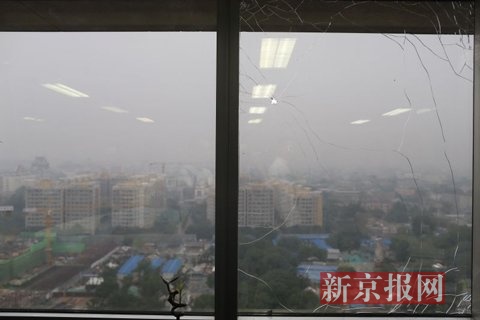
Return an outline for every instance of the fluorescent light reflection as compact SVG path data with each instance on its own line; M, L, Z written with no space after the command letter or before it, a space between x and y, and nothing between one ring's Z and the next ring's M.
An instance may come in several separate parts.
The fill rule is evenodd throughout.
M128 113L128 111L120 108L108 106L103 106L105 107L101 107L101 109L112 112L117 113Z
M88 95L65 85L60 83L56 83L54 84L46 83L48 84L43 84L44 87L54 91L58 93L66 95L72 97L81 98L85 98L89 97Z
M269 84L265 85L257 85L253 87L252 94L252 98L270 98L273 96L276 89L276 85L272 84Z
M428 108L422 108L424 109L419 109L415 112L418 114L421 114L433 111L433 109Z
M359 125L364 124L370 122L370 120L366 119L360 119L362 120L357 120L350 123L354 125Z
M136 120L146 123L154 123L155 121L149 118L145 117L137 117Z
M266 107L250 107L249 112L251 114L261 114L265 113L266 109Z
M408 112L412 110L411 108L398 108L396 109L395 109L386 113L382 114L382 116L394 116L399 115L403 113Z
M248 121L248 124L258 124L262 122L262 119L258 118L256 119L252 119Z
M286 68L288 64L294 48L296 42L296 38L266 38L262 39L260 55L260 68Z
M43 119L37 118L26 116L28 117L23 117L23 120L30 121L38 122L42 122L45 120Z

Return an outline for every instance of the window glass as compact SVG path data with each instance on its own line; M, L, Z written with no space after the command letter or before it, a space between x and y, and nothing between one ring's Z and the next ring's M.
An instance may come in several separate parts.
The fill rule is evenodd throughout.
M149 33L0 33L0 94L2 98L0 124L0 309L70 310L152 312L170 312L169 298L183 306L175 311L213 311L214 221L215 33L169 32Z
M238 262L238 294L239 312L246 314L320 313L429 314L470 314L471 304L472 162L473 64L472 3L348 2L248 2L242 2L242 31L240 35L240 169L238 203L239 249Z

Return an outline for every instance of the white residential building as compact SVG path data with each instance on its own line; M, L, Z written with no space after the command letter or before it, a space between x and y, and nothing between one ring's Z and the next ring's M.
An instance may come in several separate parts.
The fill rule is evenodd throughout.
M154 222L153 210L147 206L149 201L149 187L148 183L142 182L127 182L114 185L112 192L112 227L133 228L149 228L153 226Z

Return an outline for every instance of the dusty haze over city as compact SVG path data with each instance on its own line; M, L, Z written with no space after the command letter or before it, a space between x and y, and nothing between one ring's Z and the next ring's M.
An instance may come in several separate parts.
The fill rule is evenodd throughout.
M444 150L456 175L471 176L472 142L472 37L453 35L438 35L322 34L268 34L242 33L240 57L240 152L242 173L256 169L272 175L301 174L312 172L328 175L333 170L399 171L410 172L407 156L417 171L450 172ZM54 165L66 162L111 165L146 165L153 162L201 163L213 167L215 151L215 33L155 33L0 33L0 83L2 114L0 118L0 170L12 170L20 163L29 164L35 156L44 156ZM294 38L296 42L288 67L283 69L259 69L258 63L262 38ZM45 84L64 84L83 93L89 97L70 97L48 89ZM275 84L273 97L252 99L252 87L260 84ZM248 124L256 116L248 112L253 105L267 108L260 124ZM398 108L405 108L409 111L390 117L383 114ZM351 124L359 120L370 120L360 124Z

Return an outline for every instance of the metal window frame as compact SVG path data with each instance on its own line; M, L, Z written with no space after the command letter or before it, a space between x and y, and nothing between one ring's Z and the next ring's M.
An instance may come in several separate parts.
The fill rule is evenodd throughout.
M238 172L239 164L238 154L239 132L238 126L239 107L239 0L217 0L217 76L216 153L215 218L215 318L225 320L237 320L237 273L238 259L237 255L238 221Z
M239 139L238 124L239 50L240 20L239 14L240 0L217 0L217 26L216 31L217 37L216 104L216 171L215 175L216 187L216 223L215 227L216 237L215 243L216 251L215 312L215 319L228 320L237 320L237 258L238 218L237 205L238 183L238 145ZM480 23L475 23L474 75L474 109L473 126L474 130L473 147L474 152L473 163L473 230L480 230L480 162L480 127ZM480 232L473 232L472 255L473 259L472 302L472 317L480 320L480 254L476 254L480 249ZM92 315L80 313L72 313L68 314L55 312L55 318L90 318L94 317L117 318L152 318L148 315L120 314L100 314ZM28 318L49 317L53 314L27 312L23 313L5 312L0 312L0 318ZM0 26L0 30L9 31L58 31L57 26L40 30L20 29L6 30ZM69 31L110 31L107 29L98 29L98 26L92 26L91 30L75 29ZM475 20L480 22L480 5L475 5ZM347 318L356 318L362 315L340 316ZM159 318L170 319L166 314L161 314ZM120 27L113 31L122 31ZM147 31L139 27L138 31ZM207 28L206 31L213 31Z
M473 204L472 217L473 221L472 232L472 300L472 317L475 319L480 319L480 231L480 199L480 113L480 4L475 0L475 15L474 60L474 91L473 122L473 159L472 163L473 169Z

